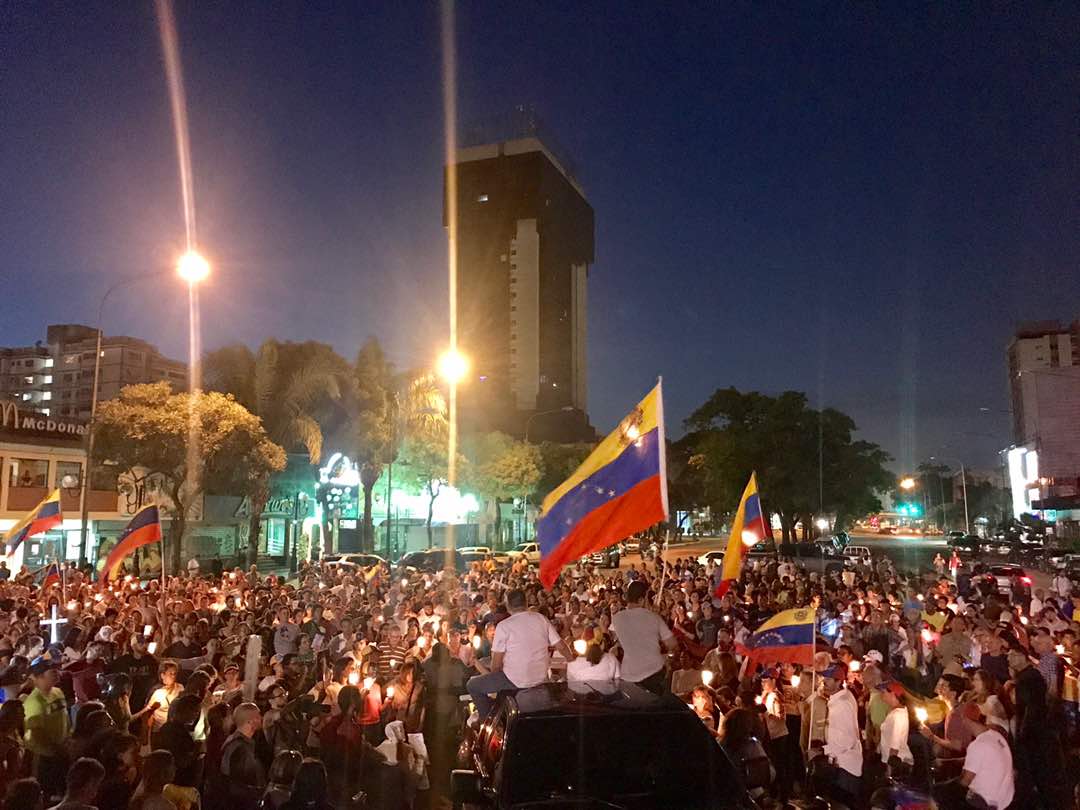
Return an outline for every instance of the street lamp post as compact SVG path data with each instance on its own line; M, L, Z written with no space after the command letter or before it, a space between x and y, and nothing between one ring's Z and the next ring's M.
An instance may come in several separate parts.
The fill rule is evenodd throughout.
M457 349L452 332L451 347L439 357L438 371L448 384L449 391L448 404L448 466L447 484L452 487L456 487L457 423L457 395L458 385L464 380L469 368L469 359ZM455 544L452 521L448 524L447 539L447 567L452 569Z
M80 540L79 567L87 563L88 517L89 509L88 492L95 440L95 429L100 380L102 349L102 326L104 306L113 292L123 287L159 278L167 274L168 270L163 269L147 274L120 279L107 289L100 300L97 314L93 378L92 382L90 412L85 445L86 451L86 468L81 477L80 498ZM208 262L196 252L188 251L178 260L176 271L191 287L201 282L209 275L210 269Z
M939 457L931 456L930 460L950 461L954 461L959 464L962 481L962 493L964 504L965 533L970 535L970 527L967 490L966 485L966 469L964 463L959 458Z
M563 412L569 412L574 410L573 406L564 406L559 408L542 411L532 414L526 421L524 432L524 441L527 446L529 443L529 431L532 421L538 417ZM522 510L523 520L523 542L528 542L528 529L529 525L528 516L528 492L526 492L523 499L523 506Z

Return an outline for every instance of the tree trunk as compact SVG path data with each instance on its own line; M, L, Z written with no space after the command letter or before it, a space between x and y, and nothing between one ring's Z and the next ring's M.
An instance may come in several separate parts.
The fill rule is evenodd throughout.
M428 485L429 501L426 525L428 541L428 549L433 548L433 530L432 525L435 499L437 498L441 490L441 484L436 486L433 479Z
M494 550L501 550L503 546L501 530L502 521L501 516L501 502L499 498L494 498L495 514L495 520L494 524L495 534L495 541L493 545Z
M256 491L251 495L251 513L249 517L249 536L246 557L246 563L248 567L257 564L259 540L261 532L261 517L269 498L269 488L268 482L264 485L260 485Z
M369 483L365 481L363 486L364 506L363 528L361 540L361 551L367 553L372 553L374 550L374 537L372 509L373 507L373 491L375 480Z

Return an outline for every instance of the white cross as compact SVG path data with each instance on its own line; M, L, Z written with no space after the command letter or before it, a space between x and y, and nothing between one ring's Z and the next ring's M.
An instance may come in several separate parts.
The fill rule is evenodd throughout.
M43 620L39 623L42 625L50 626L51 639L50 643L55 644L59 642L59 638L58 625L69 622L66 618L58 618L58 608L56 603L52 603L52 618L49 620Z

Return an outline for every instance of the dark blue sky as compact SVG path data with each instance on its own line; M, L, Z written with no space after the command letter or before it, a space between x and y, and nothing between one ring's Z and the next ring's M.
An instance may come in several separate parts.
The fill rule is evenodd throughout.
M903 467L935 453L987 466L1007 439L1008 416L978 408L1007 409L1004 349L1015 320L1080 316L1079 10L1075 4L1016 4L974 14L955 4L782 4L600 4L462 3L456 12L460 118L470 121L531 103L572 154L597 217L597 261L590 276L590 412L605 431L663 373L670 431L716 387L807 391L813 399L852 413L865 437L885 445ZM435 3L180 3L176 8L188 96L200 241L217 270L203 297L204 345L277 337L327 340L350 357L366 334L378 335L401 365L426 363L446 338L446 240L441 224L442 109L439 10ZM101 292L116 278L169 265L184 237L174 146L157 29L151 3L8 3L0 13L0 226L4 293L2 345L33 343L48 322L93 321ZM107 331L146 337L177 356L186 354L186 307L180 286L162 280L118 292L106 308Z

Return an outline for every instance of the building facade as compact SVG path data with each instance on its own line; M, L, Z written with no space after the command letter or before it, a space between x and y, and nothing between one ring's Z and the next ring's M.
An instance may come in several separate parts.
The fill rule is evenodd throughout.
M17 402L24 409L36 411L47 417L82 419L90 417L97 330L91 327L74 324L59 324L48 326L46 341L29 347L0 348L0 400ZM187 364L163 356L155 346L136 338L119 336L103 336L98 391L98 402L115 398L124 385L165 381L177 389L186 388L188 379Z
M1004 452L1008 469L1014 514L1034 513L1058 525L1058 533L1067 536L1080 536L1080 320L1066 327L1054 322L1023 325L1008 346L1008 356L1014 444Z
M446 183L446 195L456 191L453 206L447 195L444 216L456 253L458 346L470 359L472 378L459 392L461 420L466 429L499 429L522 436L531 416L553 414L532 426L539 433L564 434L560 441L594 438L587 417L587 285L589 266L594 262L594 214L580 185L539 137L531 136L464 147L457 152L454 183ZM451 211L456 212L456 227L450 227Z

